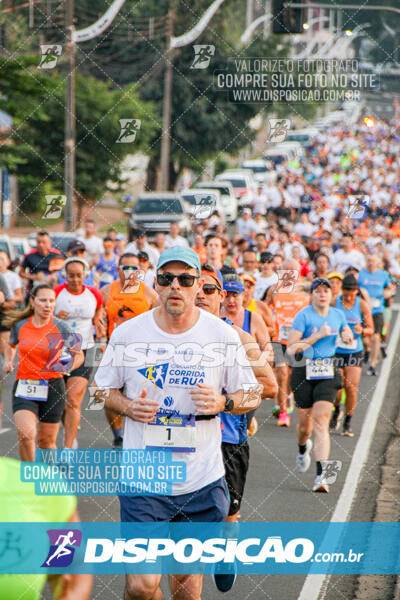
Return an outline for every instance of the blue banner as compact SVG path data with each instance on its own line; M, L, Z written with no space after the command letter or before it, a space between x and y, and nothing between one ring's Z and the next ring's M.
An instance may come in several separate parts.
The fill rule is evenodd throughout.
M221 573L224 566L243 574L400 574L400 523L223 523L75 523L0 523L0 573L126 573L212 573L217 566Z

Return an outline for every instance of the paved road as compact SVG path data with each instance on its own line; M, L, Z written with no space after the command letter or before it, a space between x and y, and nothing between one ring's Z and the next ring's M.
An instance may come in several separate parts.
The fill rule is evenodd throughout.
M355 446L358 441L364 417L376 386L382 384L379 379L363 375L359 401L354 419L355 439L345 438L338 434L333 435L331 458L343 461L342 470L329 495L312 494L310 490L315 476L313 467L303 476L294 471L296 450L295 431L295 417L291 429L277 428L275 419L271 417L271 401L266 401L258 413L259 430L256 436L250 440L251 452L251 464L242 512L242 521L329 521L339 498ZM371 450L370 459L363 469L359 495L355 504L357 512L352 511L351 520L371 520L373 516L374 499L379 487L379 466L393 428L398 408L400 381L399 359L395 358ZM305 578L304 576L243 576L239 577L233 590L225 597L255 600L298 600ZM112 440L102 411L84 410L79 442L81 448L105 447ZM110 521L119 520L119 505L116 499L105 497L80 497L79 502L79 512L83 521ZM17 457L16 435L11 421L10 396L12 381L8 377L3 392L5 411L4 426L10 426L10 430L0 435L0 454ZM92 598L122 599L123 576L97 576ZM352 600L354 578L337 576L331 579L327 598L331 600L340 596L341 600ZM216 600L221 597L207 577L205 582L203 599Z

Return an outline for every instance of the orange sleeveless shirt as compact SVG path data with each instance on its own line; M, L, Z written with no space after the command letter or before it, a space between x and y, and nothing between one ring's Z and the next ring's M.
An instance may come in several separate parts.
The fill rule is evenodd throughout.
M129 319L148 311L150 307L145 295L145 284L140 282L138 291L134 293L121 293L121 288L119 280L110 283L110 293L107 301L105 307L108 319L108 337L110 337L115 327Z

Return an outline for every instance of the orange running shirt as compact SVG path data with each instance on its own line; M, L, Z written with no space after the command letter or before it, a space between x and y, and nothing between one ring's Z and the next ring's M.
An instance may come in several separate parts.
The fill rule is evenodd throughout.
M34 380L60 378L64 376L59 361L64 347L68 348L76 345L78 340L77 336L67 324L60 319L54 318L47 324L41 327L35 327L32 323L32 317L20 321L13 326L10 333L10 344L14 347L18 345L18 367L16 379L27 379Z
M146 298L145 291L145 284L140 282L138 291L134 293L121 293L121 288L119 280L110 283L110 292L105 307L108 319L108 337L110 337L115 327L129 319L141 314L149 310L150 306Z
M294 292L290 293L278 293L273 296L273 308L275 315L277 331L277 340L282 344L287 344L287 339L289 330L297 313L310 304L310 299L308 295L303 292Z

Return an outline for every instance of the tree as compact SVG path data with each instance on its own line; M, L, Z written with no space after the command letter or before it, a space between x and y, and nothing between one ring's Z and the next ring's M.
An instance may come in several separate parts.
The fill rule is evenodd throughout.
M5 60L0 71L3 95L0 102L0 107L13 117L14 125L11 145L0 147L0 160L11 172L18 175L21 207L24 212L41 209L44 204L44 193L63 193L64 181L64 133L65 83L56 72L45 73L37 69L37 59ZM122 183L120 165L124 157L129 153L144 150L149 151L149 141L154 134L155 126L153 106L140 100L135 85L127 86L123 89L112 89L109 83L78 74L76 80L77 149L76 156L76 195L79 210L86 200L98 201L111 183L114 188ZM121 143L117 141L121 134L120 119L134 119L137 127L135 140L125 144L126 137Z

